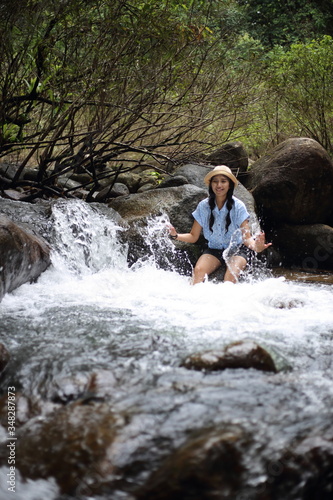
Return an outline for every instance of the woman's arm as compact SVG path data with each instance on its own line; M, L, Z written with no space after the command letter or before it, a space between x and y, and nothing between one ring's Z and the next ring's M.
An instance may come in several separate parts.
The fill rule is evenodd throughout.
M243 239L244 244L249 248L254 251L259 253L260 252L261 252L273 244L271 243L266 243L265 240L265 233L263 232L259 233L256 237L252 237L251 234L248 220L245 220L241 225L240 227L242 231Z
M201 233L202 228L200 224L195 220L191 229L190 233L188 233L178 234L174 227L171 224L169 227L169 231L171 236L176 236L176 240L188 243L194 243L198 240Z

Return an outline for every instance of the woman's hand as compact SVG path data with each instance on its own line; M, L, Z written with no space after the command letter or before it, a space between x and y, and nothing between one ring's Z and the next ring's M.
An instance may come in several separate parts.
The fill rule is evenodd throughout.
M177 232L173 225L169 224L168 223L167 227L169 231L170 236L174 236L173 237L177 236Z
M273 244L271 243L266 243L265 240L265 233L263 232L261 232L253 238L254 242L254 250L259 253L263 251Z

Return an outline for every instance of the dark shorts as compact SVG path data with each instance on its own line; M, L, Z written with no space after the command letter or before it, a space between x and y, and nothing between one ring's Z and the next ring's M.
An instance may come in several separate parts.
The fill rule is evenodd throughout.
M231 257L232 256L240 256L244 258L247 262L249 262L253 256L255 252L254 251L249 249L246 245L242 244L233 251L232 251L227 254ZM203 252L203 254L213 255L215 257L222 263L220 264L225 264L225 259L224 261L223 254L224 250L206 248Z

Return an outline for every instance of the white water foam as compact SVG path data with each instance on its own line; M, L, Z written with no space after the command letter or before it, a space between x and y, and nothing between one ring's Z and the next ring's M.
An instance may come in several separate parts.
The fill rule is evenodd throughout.
M148 322L156 330L176 332L185 337L195 346L210 345L249 337L265 340L295 356L299 349L307 352L317 349L322 334L330 334L333 322L332 289L326 286L287 282L282 278L264 278L256 282L236 284L206 282L192 287L190 277L180 275L172 270L167 271L157 268L154 257L138 263L129 269L126 262L126 248L118 242L118 233L123 229L82 202L70 203L61 203L53 209L55 231L57 235L55 248L52 257L53 266L42 275L36 284L25 284L12 294L6 296L1 305L2 310L12 314L23 314L42 324L48 310L58 306L92 306L101 309L111 316L114 309L130 312L140 322ZM151 220L147 238L161 239L161 247L166 245L165 225L169 220L164 216L156 219L156 226Z

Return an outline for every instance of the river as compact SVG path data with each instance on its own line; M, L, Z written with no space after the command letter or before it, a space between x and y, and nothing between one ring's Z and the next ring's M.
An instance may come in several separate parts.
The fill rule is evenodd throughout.
M317 434L324 435L333 425L333 362L332 349L333 327L333 289L329 274L313 281L296 272L286 276L263 272L261 276L237 284L208 282L192 287L189 276L181 275L171 268L167 270L160 269L153 255L128 268L126 255L127 249L120 237L123 230L116 222L81 202L60 202L53 210L54 224L52 265L34 284L26 284L5 297L0 305L1 323L0 339L11 354L11 360L2 378L1 389L4 394L11 385L19 393L47 401L59 399L59 381L79 378L97 370L112 375L112 390L104 392L115 412L132 416L124 428L124 438L114 447L112 460L120 467L126 466L126 480L109 495L69 496L65 498L114 499L132 498L128 492L135 485L141 485L169 454L183 444L190 432L230 424L239 425L252 436L251 452L243 460L248 469L242 499L256 498L255 493L272 473L267 468L268 459L289 449L294 440ZM276 374L242 369L206 373L186 369L180 365L187 355L250 338L276 353L285 369ZM23 481L17 472L15 497L8 493L5 483L6 467L2 467L0 499L53 500L62 497L53 478ZM166 246L172 252L172 245L163 229L165 219L157 218L151 222L147 237L159 241L159 250Z

